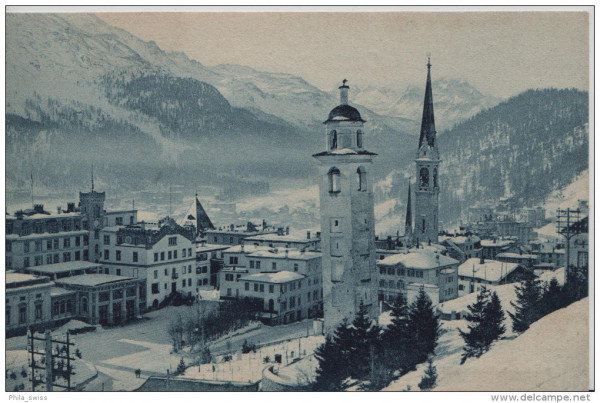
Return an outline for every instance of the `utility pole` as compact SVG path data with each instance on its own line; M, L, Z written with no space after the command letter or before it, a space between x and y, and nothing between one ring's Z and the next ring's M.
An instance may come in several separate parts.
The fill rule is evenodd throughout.
M570 239L579 233L571 227L571 223L579 221L580 213L580 209L572 210L568 208L565 210L561 209L557 209L557 233L565 237L566 241L566 253L565 274L564 283L566 284L568 280L569 275L570 255Z
M69 340L69 334L67 331L66 341L53 340L50 332L48 329L43 338L37 337L36 338L31 328L28 333L28 349L30 349L31 357L29 365L32 371L32 391L35 391L35 385L45 382L41 380L36 380L36 369L41 370L45 370L46 391L53 391L54 386L59 387L71 392L71 377L73 368L71 363L75 358L71 356L70 347L75 345ZM56 357L66 361L66 368L63 366L55 369ZM41 355L45 363L43 367L38 365L35 360L35 355ZM35 345L35 341L44 342L44 347L43 351L36 351ZM57 377L64 378L67 384L58 384L54 382ZM78 350L75 353L79 359L82 357ZM56 346L56 352L53 352L53 346Z

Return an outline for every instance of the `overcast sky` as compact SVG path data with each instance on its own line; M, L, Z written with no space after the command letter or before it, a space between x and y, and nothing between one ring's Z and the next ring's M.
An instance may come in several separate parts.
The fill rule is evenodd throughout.
M361 87L372 85L401 89L410 84L423 84L427 52L431 53L433 78L445 76L465 79L485 93L500 96L514 95L526 89L548 87L588 89L589 15L584 12L534 12L442 13L420 12L337 13L127 13L99 14L106 22L120 27L145 40L153 40L165 51L180 51L206 65L229 63L245 65L261 70L294 74L323 89L335 88L342 77Z

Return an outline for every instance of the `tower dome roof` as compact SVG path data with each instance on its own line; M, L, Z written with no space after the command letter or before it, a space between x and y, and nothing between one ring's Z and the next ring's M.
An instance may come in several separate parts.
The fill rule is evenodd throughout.
M348 80L344 79L341 86L339 87L340 93L340 104L330 111L327 121L323 122L326 123L336 121L349 121L366 122L362 119L358 110L352 106L348 105L348 94L349 86L346 84Z
M346 104L342 104L337 106L330 111L327 121L325 123L332 121L355 121L366 122L361 117L359 111L355 108L351 106Z

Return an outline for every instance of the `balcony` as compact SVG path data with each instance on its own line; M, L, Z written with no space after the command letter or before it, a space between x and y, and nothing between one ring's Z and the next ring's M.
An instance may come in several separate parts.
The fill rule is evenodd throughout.
M171 278L174 279L174 280L179 278L179 274L177 273L172 273L172 274Z

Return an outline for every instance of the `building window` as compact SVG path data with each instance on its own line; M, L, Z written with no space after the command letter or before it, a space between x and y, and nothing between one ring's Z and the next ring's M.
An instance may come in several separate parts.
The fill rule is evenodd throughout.
M329 189L330 193L339 193L341 189L340 188L340 170L334 167L329 170L328 174L329 180Z
M121 260L121 252L122 251L118 250L116 252L116 260L119 261Z
M182 249L182 257L186 257L186 249Z
M333 129L330 133L330 149L337 149L338 139L337 132L334 130Z
M254 285L254 292L258 292L258 288L259 290L258 285L256 282Z
M179 251L175 250L173 252L173 258L176 259L178 258L178 252Z
M54 263L58 263L60 262L59 255L57 252L55 255L54 253Z
M582 267L587 267L588 265L588 252L584 251L579 251L577 257L577 267L581 268Z
M260 292L263 293L264 291L264 284L260 284L260 285L259 289L260 287Z
M156 253L158 252L154 253L154 262L157 262L158 260L158 253Z
M177 237L169 237L168 244L170 246L176 246L177 244Z
M64 248L69 248L70 246L70 238L64 238L63 241Z
M245 282L245 291L249 291L249 283L247 282Z
M151 286L151 293L154 294L158 294L159 292L159 283L153 283Z
M438 178L438 173L437 168L434 167L433 172L433 186L436 187L438 186L438 182L437 184Z
M229 242L231 244L233 244L233 237L230 237Z
M172 251L168 251L168 260L171 260L172 258Z
M110 236L108 235L104 235L103 240L103 244L106 245L110 245Z
M116 275L120 276L121 274L121 269L116 269Z
M192 254L192 249L190 248L188 248L188 256L190 256L191 258Z
M294 272L298 272L299 267L298 263L294 263Z
M358 130L356 134L357 146L358 148L362 148L363 146L363 132L360 130Z
M420 170L420 187L423 188L427 188L429 185L429 172L427 168L423 167Z
M260 269L260 261L256 261L256 269Z
M272 270L273 270L275 271L277 267L276 262L272 262Z
M116 225L123 225L123 217L116 217Z
M133 252L133 262L138 262L138 252Z
M255 261L251 260L249 262L249 266L252 270L254 267L254 262Z
M30 249L30 247L29 242L24 242L24 251L25 253L29 253Z
M81 256L80 251L75 251L75 261L79 261L81 260Z
M238 263L238 257L236 256L230 256L229 260L229 264L232 265L237 265Z
M109 256L110 256L109 250L104 250L104 258L105 260L109 260Z
M25 324L27 321L27 307L24 305L19 307L19 324Z
M367 191L366 173L365 169L363 167L359 167L357 170L358 186L358 191Z
M163 261L165 260L165 254L164 252L160 252L160 260Z

